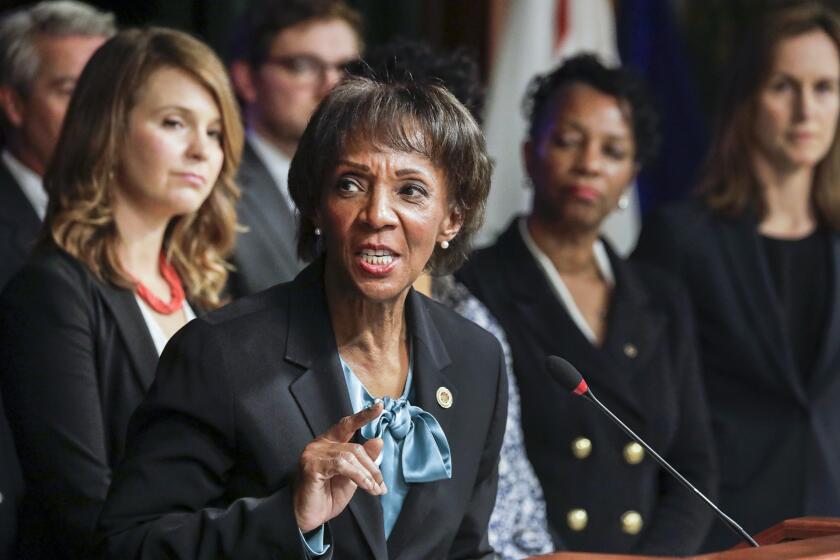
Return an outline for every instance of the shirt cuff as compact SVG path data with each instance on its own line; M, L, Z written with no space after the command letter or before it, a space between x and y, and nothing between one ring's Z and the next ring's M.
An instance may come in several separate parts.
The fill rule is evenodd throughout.
M324 535L325 525L322 525L318 528L310 531L305 534L299 529L300 536L310 554L316 557L320 556L326 553L331 545L324 545Z

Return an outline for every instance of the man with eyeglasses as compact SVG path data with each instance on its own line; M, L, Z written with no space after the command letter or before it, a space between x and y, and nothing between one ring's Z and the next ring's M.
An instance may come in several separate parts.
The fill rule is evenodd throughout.
M249 228L238 235L233 260L236 270L231 276L230 293L235 297L254 293L277 283L290 280L303 268L296 249L296 211L288 191L287 178L290 162L309 119L320 101L344 76L344 66L359 57L362 46L361 17L340 0L272 0L252 7L240 27L230 67L233 84L242 102L248 131L238 181L243 194L238 206L239 222Z

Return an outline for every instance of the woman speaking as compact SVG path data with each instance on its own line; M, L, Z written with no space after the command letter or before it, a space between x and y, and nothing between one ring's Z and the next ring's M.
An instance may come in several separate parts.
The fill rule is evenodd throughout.
M109 535L108 556L115 558L291 558L321 555L342 558L474 558L488 556L487 526L496 492L496 466L504 429L506 394L504 364L499 345L491 335L410 288L423 270L444 271L461 264L480 221L491 170L480 131L466 109L440 86L354 79L336 88L322 103L307 128L291 166L288 184L300 213L299 252L316 260L291 283L279 285L193 322L175 336L162 357L155 383L130 424L126 460L119 466L100 524Z

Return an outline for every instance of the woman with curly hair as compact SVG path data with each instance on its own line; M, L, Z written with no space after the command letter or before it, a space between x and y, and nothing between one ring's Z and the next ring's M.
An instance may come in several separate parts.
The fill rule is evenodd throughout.
M531 214L513 222L492 247L478 251L456 277L485 304L506 331L521 401L521 420L527 454L543 489L550 528L570 550L678 555L696 552L712 520L709 510L584 399L575 399L552 380L545 366L545 355L560 355L578 366L598 397L702 490L715 489L714 458L688 299L677 283L661 272L620 259L598 234L604 219L617 208L640 167L652 157L657 137L653 110L637 78L622 69L606 68L591 54L570 59L548 75L535 77L526 100L530 129L523 150L527 170L535 188Z
M216 307L228 273L224 259L234 242L236 186L233 182L243 140L236 103L223 66L208 47L182 32L155 29L123 31L101 47L87 65L75 89L53 160L44 179L51 199L40 242L24 269L10 282L0 299L0 363L3 395L28 486L21 513L20 558L85 557L97 543L95 525L111 481L111 471L123 453L127 421L152 383L158 356L171 335L195 316L195 311Z

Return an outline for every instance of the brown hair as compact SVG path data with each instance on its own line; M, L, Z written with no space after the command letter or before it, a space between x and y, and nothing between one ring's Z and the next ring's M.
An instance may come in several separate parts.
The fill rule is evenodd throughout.
M289 178L290 192L301 214L298 235L298 251L302 259L309 260L318 254L313 219L320 205L322 192L346 146L352 141L365 141L402 152L422 154L443 170L447 183L450 202L463 220L460 230L446 251L437 246L427 266L432 273L444 273L457 269L465 260L471 248L471 239L482 223L492 168L481 131L467 109L441 85L384 77L379 80L353 78L337 86L322 102L312 117L302 137L290 167Z
M261 65L269 55L273 42L282 31L300 25L333 20L341 20L348 24L356 34L359 51L363 51L363 21L360 15L342 0L264 0L250 7L239 23L232 42L230 60L246 60L253 68Z
M723 216L736 217L753 210L759 217L766 211L763 195L752 165L751 154L754 148L753 124L757 109L759 92L769 77L778 45L784 40L814 31L823 31L829 36L840 54L840 20L835 12L823 4L809 0L785 4L769 11L754 25L736 56L722 101L716 130L699 190L709 208ZM816 214L820 223L835 229L840 229L840 157L840 136L836 133L827 155L816 165L812 195Z
M44 183L50 197L42 243L53 243L86 264L98 278L126 288L133 288L134 282L120 266L116 250L118 235L114 220L112 186L121 146L137 94L155 71L163 67L173 67L188 73L210 92L218 105L222 123L222 146L224 160L219 177L209 196L196 212L171 219L163 241L166 256L176 269L191 301L208 308L220 305L219 294L227 279L227 267L224 258L233 247L236 223L235 204L239 192L233 180L240 159L244 135L236 103L223 65L206 45L182 32L159 28L124 30L99 48L85 67L73 94L54 156L45 174Z

